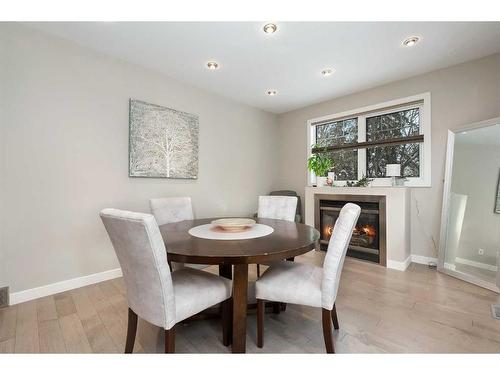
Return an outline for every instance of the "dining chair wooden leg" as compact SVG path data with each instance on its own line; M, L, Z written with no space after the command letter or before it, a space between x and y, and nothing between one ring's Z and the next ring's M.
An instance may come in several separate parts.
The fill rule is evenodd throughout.
M265 305L265 301L261 299L257 299L257 346L260 348L264 347L263 346L264 334L264 325Z
M334 302L333 308L331 312L331 316L333 324L335 330L338 330L339 328L339 323L336 308L336 306Z
M223 345L228 347L231 343L232 321L232 299L230 298L221 303L221 311L223 338Z
M127 332L125 349L125 353L132 353L133 351L136 336L138 316L137 315L132 309L128 308L128 325Z
M326 350L327 353L335 353L334 348L332 333L331 311L323 308L322 311L322 321L323 333Z
M165 330L165 353L175 353L175 324L171 329L167 330Z

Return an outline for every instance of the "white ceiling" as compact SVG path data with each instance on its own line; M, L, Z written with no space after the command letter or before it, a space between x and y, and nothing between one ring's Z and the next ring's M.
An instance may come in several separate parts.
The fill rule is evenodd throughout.
M317 22L277 22L278 31L270 36L262 31L263 22L201 22L197 23L175 22L86 22L58 22L28 23L27 25L76 42L101 52L154 70L189 84L271 112L280 113L386 83L500 52L500 22L487 23L405 22ZM413 34L421 37L420 43L410 48L401 46L402 41ZM208 71L204 66L208 60L216 60L221 65L217 71ZM327 67L335 68L335 73L326 79L320 72ZM273 97L265 95L269 87L278 90L278 95Z

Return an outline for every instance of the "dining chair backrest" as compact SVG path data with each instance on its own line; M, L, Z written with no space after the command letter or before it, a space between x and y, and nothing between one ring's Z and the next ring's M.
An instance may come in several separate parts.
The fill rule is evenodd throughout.
M151 214L138 213L114 209L105 209L100 212L100 216L107 231L119 261L126 286L128 305L140 317L157 326L169 329L175 324L175 303L172 280L167 260L164 242L155 219Z
M341 210L338 218L334 226L325 257L323 265L322 294L322 307L329 310L332 310L338 291L341 273L349 244L356 224L362 209L358 205L351 203L347 203Z
M159 226L160 225L187 220L193 220L194 218L191 200L191 197L171 197L169 198L158 198L150 199L151 210Z
M261 218L277 219L291 221L295 221L295 216L297 205L297 197L285 196L259 196L258 209L258 217Z
M275 191L271 191L268 195L275 196L293 196L297 197L297 204L295 216L295 221L300 223L302 219L302 218L301 197L298 195L296 191L288 190L279 190Z

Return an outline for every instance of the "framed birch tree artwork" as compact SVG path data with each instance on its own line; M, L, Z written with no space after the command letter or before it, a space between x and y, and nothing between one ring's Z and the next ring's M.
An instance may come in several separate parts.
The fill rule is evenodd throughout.
M129 177L150 177L180 179L196 179L198 175L198 151L199 117L195 115L156 105L133 99L130 99L129 108Z

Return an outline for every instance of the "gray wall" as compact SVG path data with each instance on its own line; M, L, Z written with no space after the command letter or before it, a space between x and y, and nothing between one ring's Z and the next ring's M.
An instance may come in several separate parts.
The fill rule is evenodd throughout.
M149 212L148 198L164 196L192 196L196 217L251 214L256 210L257 196L271 190L276 172L276 152L277 129L275 116L265 112L188 86L133 65L100 55L70 42L48 36L15 24L0 24L0 83L2 92L1 111L1 196L0 231L1 244L0 285L8 284L14 292L115 268L119 266L97 212L103 208L110 207ZM199 180L177 180L128 178L128 101L130 97L200 115Z
M280 146L279 151L279 170L278 182L280 186L293 189L303 193L307 183L306 160L307 153L306 136L306 121L310 119L426 92L431 92L432 112L432 188L412 188L411 217L411 240L412 254L436 257L439 236L447 129L455 129L467 124L500 116L500 53L493 56L407 79L300 109L283 114L278 117Z

